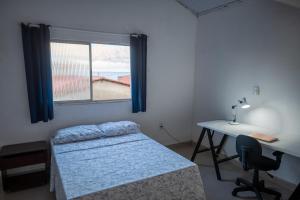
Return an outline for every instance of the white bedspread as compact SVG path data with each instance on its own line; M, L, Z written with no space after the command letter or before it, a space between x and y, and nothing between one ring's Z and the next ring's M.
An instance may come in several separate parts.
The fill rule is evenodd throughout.
M55 191L57 200L75 199L82 200L100 199L103 200L163 200L174 200L178 199L187 200L204 200L205 196L201 179L198 167L193 163L163 146L141 133L120 136L59 145L52 145L51 186L51 191Z

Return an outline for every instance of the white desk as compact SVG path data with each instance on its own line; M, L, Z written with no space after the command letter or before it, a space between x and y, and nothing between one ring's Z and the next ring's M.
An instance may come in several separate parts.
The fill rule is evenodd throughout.
M203 128L191 159L193 162L197 154L206 151L211 151L218 180L221 180L221 177L218 164L238 157L237 155L232 156L221 160L217 160L218 155L220 152L227 138L227 136L236 137L239 135L248 135L253 132L259 132L273 135L279 139L278 141L272 143L262 142L264 141L259 141L262 145L275 151L280 151L284 153L292 155L300 158L300 134L299 138L283 137L284 135L277 134L269 130L259 127L251 125L244 124L234 125L229 124L228 121L219 120L215 121L201 122L196 124ZM219 145L215 146L212 139L214 134L214 132L218 132L224 134L224 135ZM199 150L201 144L206 132L208 137L210 148Z

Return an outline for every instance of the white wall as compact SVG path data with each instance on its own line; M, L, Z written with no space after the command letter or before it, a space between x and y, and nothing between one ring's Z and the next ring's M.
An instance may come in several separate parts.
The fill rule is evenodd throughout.
M1 0L0 5L0 95L0 145L44 139L48 138L56 129L76 124L98 123L113 120L134 120L141 124L143 131L152 137L165 144L175 143L158 128L159 121L165 122L165 126L181 141L190 140L191 136L193 89L194 82L193 77L195 66L195 44L197 19L189 12L172 0L153 0L149 1L133 0L96 0L84 1L80 0L66 1L54 1L28 0L24 1L10 0ZM20 22L45 23L50 25L97 31L120 33L142 32L149 36L148 45L148 80L147 113L131 114L131 102L79 105L55 105L55 119L48 123L31 124L28 105L24 64L23 57Z
M300 82L300 10L271 0L249 0L225 9L200 17L198 23L196 64L195 81L195 105L194 122L216 119L231 119L231 106L241 97L247 97L252 106L250 110L240 112L240 121L272 129L286 137L300 138L300 92L299 88ZM295 183L300 182L300 160L285 154L280 170L275 173L279 177ZM235 140L229 140L224 150L230 154L235 152ZM259 85L261 89L261 96L254 96L251 89L255 85ZM200 130L194 126L192 139L196 140ZM265 150L267 154L271 153Z

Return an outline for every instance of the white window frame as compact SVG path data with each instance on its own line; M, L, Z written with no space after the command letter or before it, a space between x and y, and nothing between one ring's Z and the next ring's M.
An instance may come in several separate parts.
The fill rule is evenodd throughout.
M90 99L86 100L72 100L58 101L54 101L55 104L84 104L97 103L118 102L131 101L131 97L127 99L122 99L100 100L93 100L92 76L92 58L91 43L105 44L118 45L130 46L130 39L129 35L125 34L116 34L99 32L91 31L79 30L63 28L51 27L50 32L50 42L66 43L81 44L89 45L89 52L90 74Z

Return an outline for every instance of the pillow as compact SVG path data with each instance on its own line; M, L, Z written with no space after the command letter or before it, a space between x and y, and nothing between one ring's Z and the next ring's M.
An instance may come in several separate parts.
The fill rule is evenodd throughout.
M103 137L111 137L116 136L123 135L140 132L139 125L133 122L129 121L120 121L118 122L109 122L98 125L98 127L101 131L103 133L101 133Z
M52 140L54 144L60 144L76 142L80 141L96 139L101 137L101 130L98 129L96 125L79 125L81 126L76 126L62 129L58 130L56 135Z

